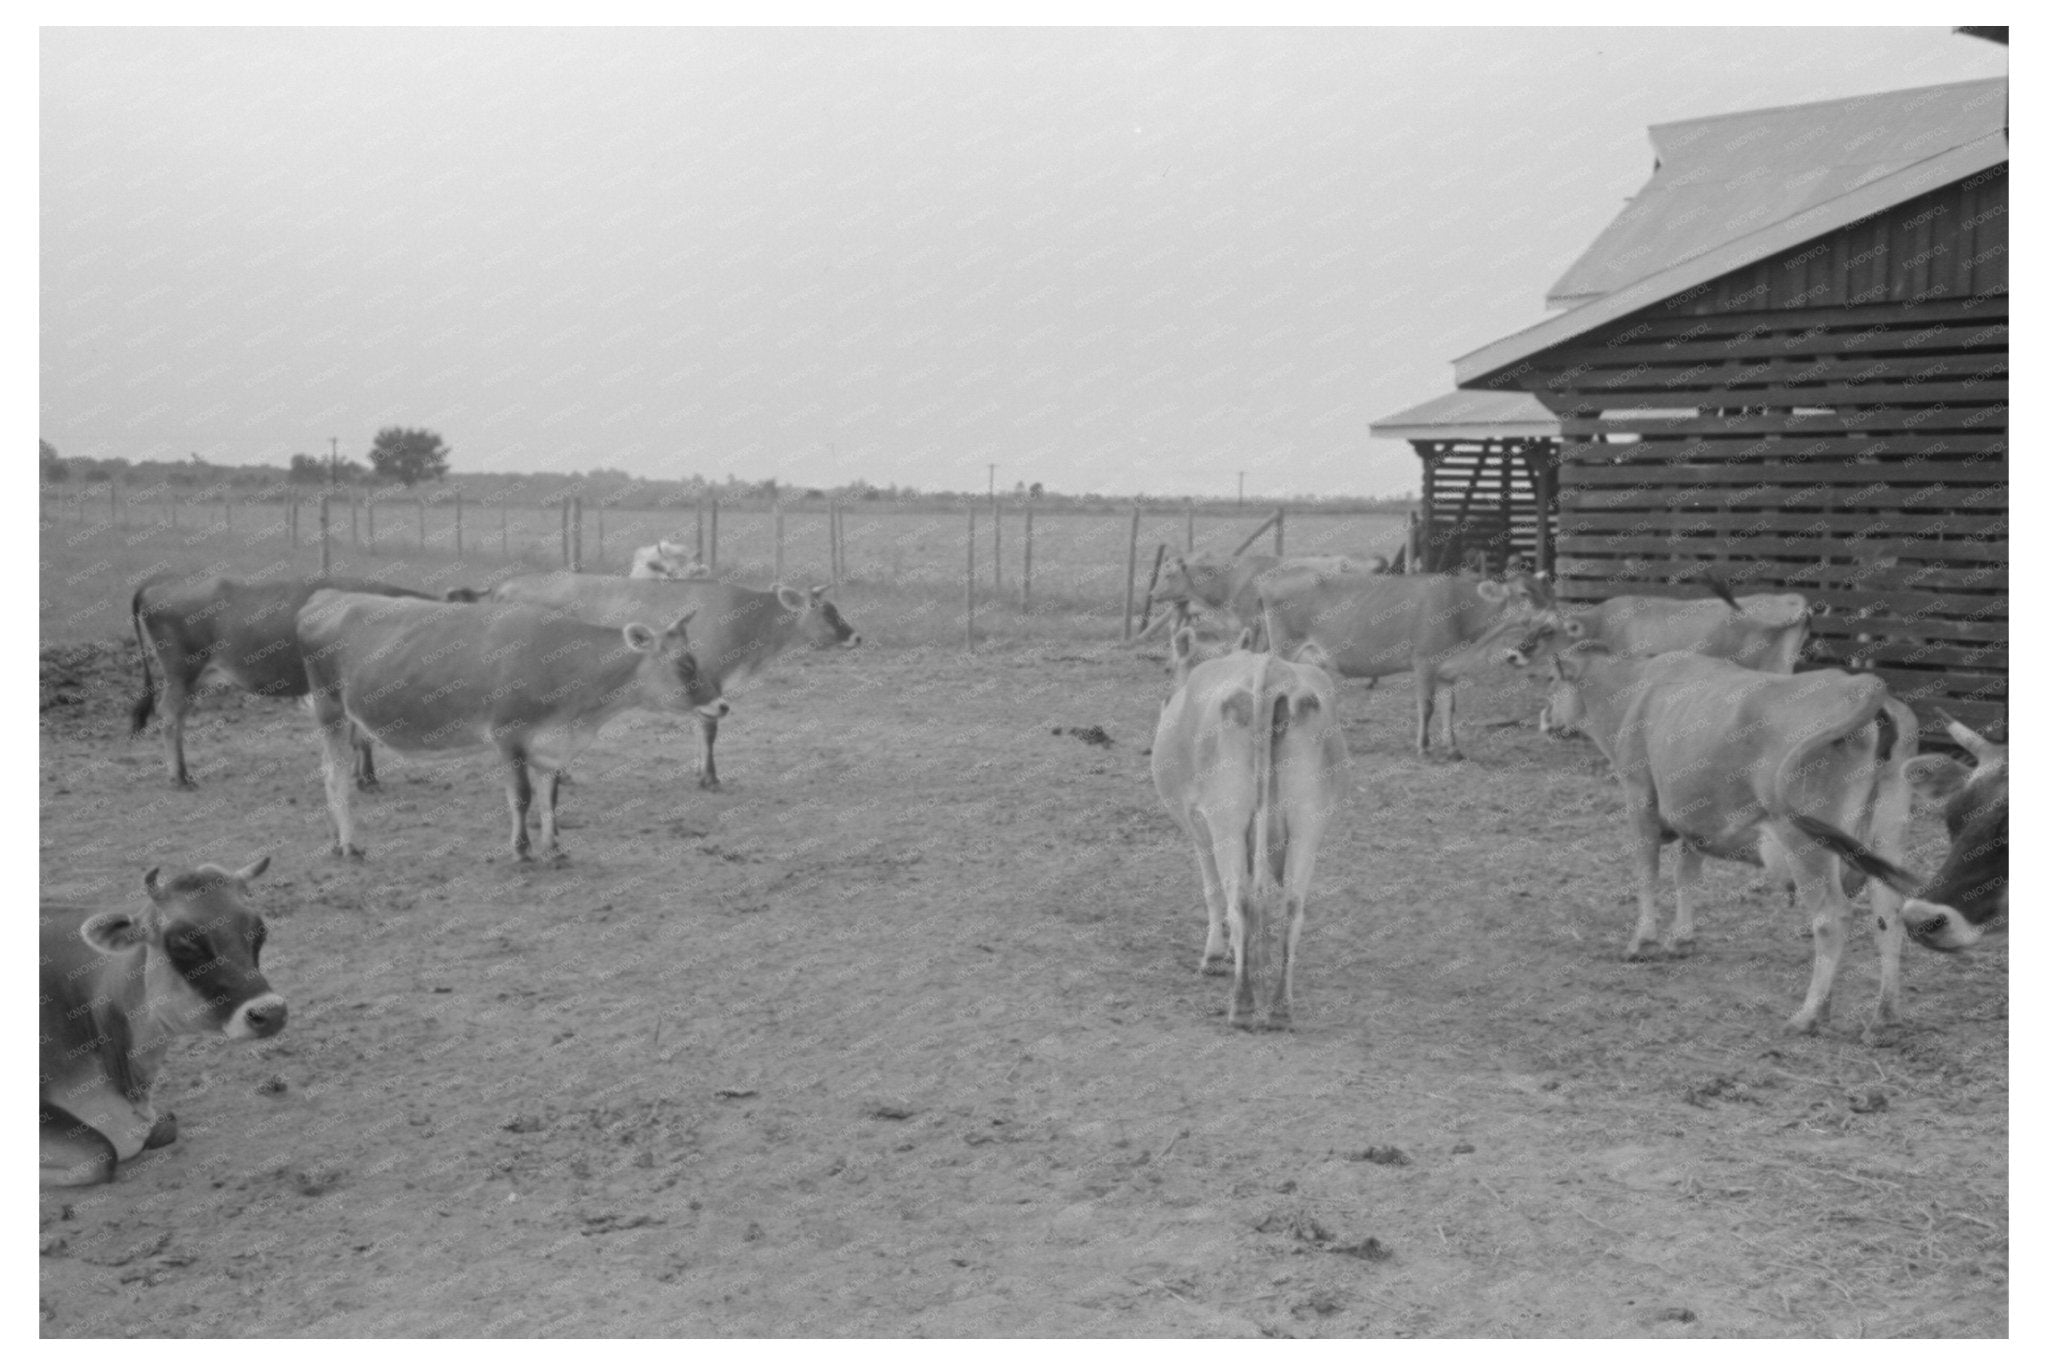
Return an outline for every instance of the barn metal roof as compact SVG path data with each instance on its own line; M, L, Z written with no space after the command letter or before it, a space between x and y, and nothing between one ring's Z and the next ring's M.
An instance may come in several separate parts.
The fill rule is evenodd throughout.
M1519 390L1493 391L1456 390L1373 422L1368 430L1375 437L1411 440L1469 440L1556 437L1560 431L1558 418L1535 397Z
M1650 183L1553 288L1553 297L1576 306L1454 361L1454 375L1460 386L1482 382L1532 355L1693 287L2010 159L2005 129L2006 79L1998 78L1659 125L1651 131L1662 159Z
M2005 125L2007 80L1997 78L1669 122L1648 129L1657 164L1651 179L1548 292L1547 303L1568 307L1616 290L1776 222L1783 221L1920 162L2002 131Z

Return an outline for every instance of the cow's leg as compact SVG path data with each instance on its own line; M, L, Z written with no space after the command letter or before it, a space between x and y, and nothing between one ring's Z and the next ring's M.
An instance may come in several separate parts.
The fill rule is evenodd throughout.
M568 861L559 846L557 838L557 803L559 784L559 771L551 768L538 771L540 780L539 801L542 836L539 857L557 865Z
M353 730L352 739L355 749L355 782L358 790L367 791L378 789L379 784L375 769L373 744L368 735L358 729Z
M1880 988L1872 1020L1872 1027L1897 1021L1901 1015L1902 992L1900 957L1904 939L1903 896L1873 878L1870 882L1874 930L1880 961ZM1873 848L1896 864L1902 861L1904 832L1910 816L1910 791L1904 783L1891 783L1892 790L1881 792L1875 804L1871 826Z
M697 716L700 740L699 753L699 787L706 790L718 790L720 785L715 766L714 749L719 723L718 719L698 711Z
M1440 684L1441 688L1443 727L1443 740L1448 758L1461 761L1464 757L1458 746L1455 731L1454 717L1455 713L1456 680L1452 679Z
M39 1175L40 1183L47 1186L77 1186L108 1182L114 1179L118 1158L112 1143L102 1134L61 1107L44 1101L40 1106Z
M1207 932L1199 970L1205 975L1221 975L1230 972L1228 941L1225 934L1225 896L1206 824L1199 817L1190 823L1207 914Z
M1249 903L1251 880L1247 842L1249 810L1226 810L1206 816L1211 822L1207 831L1218 879L1233 960L1233 986L1227 1021L1234 1026L1252 1028L1254 1003L1249 968L1257 968L1258 948L1247 940L1257 929L1256 908Z
M1415 669L1415 678L1417 713L1417 729L1416 748L1419 755L1426 756L1428 752L1429 730L1433 711L1436 682L1435 670L1427 665L1418 665Z
M361 858L364 852L354 841L351 803L354 765L353 728L345 713L335 706L330 714L322 714L325 709L316 703L316 715L320 721L323 750L323 771L330 824L334 839L332 856Z
M185 720L192 704L192 691L186 680L170 670L166 670L159 699L159 707L167 770L171 784L178 788L194 787L187 770L183 743Z
M1797 885L1791 859L1781 842L1768 828L1759 832L1758 853L1763 866L1766 894L1772 887L1782 888L1788 910L1796 908L1798 901Z
M507 791L512 821L512 835L511 848L517 858L523 862L530 859L530 844L527 827L527 818L533 795L527 761L522 751L507 748L503 753L507 771Z
M1807 1033L1828 1019L1832 1002L1832 987L1841 962L1851 907L1840 885L1838 860L1810 843L1802 848L1787 847L1802 900L1813 907L1814 968L1805 1002L1788 1022L1790 1030Z
M1704 856L1700 849L1686 841L1679 841L1675 869L1675 915L1670 931L1663 940L1664 951L1672 955L1691 954L1695 945L1694 900L1698 890L1700 871Z
M1634 798L1632 793L1630 819L1637 874L1638 920L1624 956L1628 960L1640 960L1648 956L1647 947L1656 936L1657 908L1656 901L1663 827L1653 801Z

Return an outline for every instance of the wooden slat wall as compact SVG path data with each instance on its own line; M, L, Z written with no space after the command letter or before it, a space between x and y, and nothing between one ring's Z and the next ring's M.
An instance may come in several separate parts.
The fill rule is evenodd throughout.
M1494 557L1492 569L1501 569L1500 532L1504 527L1507 552L1546 569L1554 552L1540 523L1543 514L1545 471L1554 467L1556 447L1550 440L1413 442L1424 463L1425 492L1424 565L1433 572L1457 571L1467 548L1486 548Z
M2001 293L1841 308L1834 302L1862 290L1942 285L1941 274L1901 265L1902 234L1966 229L1975 255L1963 282L2003 289L2003 177L1952 187L1814 245L1867 252L1882 241L1884 268L1865 276L1825 253L1739 271L1690 299L1660 305L1542 356L1535 390L1561 417L1557 567L1561 597L1586 601L1624 592L1699 597L1698 573L1707 567L1743 591L1795 590L1829 611L1814 624L1818 662L1870 667L1927 719L1937 705L1976 727L2003 727L2007 700L2007 298ZM1812 297L1823 261L1835 260L1841 290L1819 292L1827 306L1719 313L1710 305L1725 299Z

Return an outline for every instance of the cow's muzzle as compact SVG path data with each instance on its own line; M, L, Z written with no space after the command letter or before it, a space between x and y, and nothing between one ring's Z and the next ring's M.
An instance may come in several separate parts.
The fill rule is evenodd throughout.
M274 1036L284 1029L288 1016L288 1007L283 998L273 992L250 999L238 1007L224 1030L225 1036L237 1040L260 1039Z

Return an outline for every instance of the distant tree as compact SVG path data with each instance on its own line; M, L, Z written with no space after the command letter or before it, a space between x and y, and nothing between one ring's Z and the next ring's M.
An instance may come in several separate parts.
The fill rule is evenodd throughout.
M291 458L288 475L289 480L294 483L318 484L325 481L328 475L326 462L318 457L296 452Z
M436 433L426 429L410 429L393 426L378 430L369 455L372 468L378 476L393 479L409 488L426 479L440 480L446 476L451 453Z
M1042 482L1034 482L1030 485L1028 497L1035 500L1044 497L1044 487Z
M45 439L39 438L39 471L41 479L47 482L61 482L68 478L69 472L64 461L54 446Z

